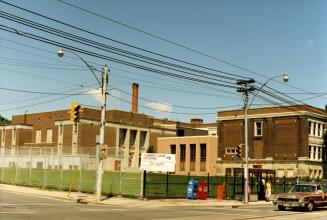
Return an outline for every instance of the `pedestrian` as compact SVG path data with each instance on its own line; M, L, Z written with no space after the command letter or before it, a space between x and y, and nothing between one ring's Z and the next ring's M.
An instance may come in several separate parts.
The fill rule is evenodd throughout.
M259 200L265 200L265 179L261 179L260 183L259 192Z
M272 190L272 185L270 180L271 179L267 180L266 185L266 190L265 197L266 201L269 201L271 196Z

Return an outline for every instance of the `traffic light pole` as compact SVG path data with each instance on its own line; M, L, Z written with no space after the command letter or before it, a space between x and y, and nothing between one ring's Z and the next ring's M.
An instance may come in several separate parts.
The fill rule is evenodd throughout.
M104 145L104 138L106 115L106 108L107 94L108 78L108 74L109 70L107 66L108 65L105 65L102 70L102 89L101 114L101 119L100 136L99 145L97 145L97 152L100 152L99 148ZM98 160L97 169L97 173L96 192L96 201L99 202L101 201L102 189L102 184L103 166L102 159L98 157L100 156L97 153L96 157L100 159Z
M252 79L248 80L241 80L237 82L238 85L242 85L243 87L237 89L238 92L242 92L244 96L244 138L245 150L244 159L245 163L244 170L244 203L248 205L249 193L249 173L248 154L249 151L248 138L248 93L255 90L253 87L248 87L248 83L249 84L256 82Z

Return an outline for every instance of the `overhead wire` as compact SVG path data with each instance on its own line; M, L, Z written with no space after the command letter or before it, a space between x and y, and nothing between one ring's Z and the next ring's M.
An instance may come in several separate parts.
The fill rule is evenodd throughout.
M231 86L214 82L202 80L200 79L182 75L177 74L161 70L148 67L122 60L114 58L109 57L101 54L85 50L75 47L46 38L39 36L26 32L21 31L16 28L9 27L5 25L0 25L0 29L5 31L25 37L39 41L45 43L60 47L61 46L78 53L91 56L110 61L140 69L155 73L166 76L183 79L191 81L201 82L201 83L232 88L236 88L235 86Z
M69 24L47 16L41 14L27 9L7 2L2 0L0 0L0 2L1 2L24 11L41 17L52 21L75 29L98 37L104 39L109 40L113 42L139 50L145 52L158 56L175 61L182 63L209 70L221 73L239 78L244 78L244 76L242 76L235 74L222 71L210 68L192 63L182 60L151 51L125 43L96 33L90 31L73 25Z
M0 11L0 16L7 19L23 25L43 31L57 36L66 39L85 45L105 51L117 55L127 58L131 59L148 64L153 65L175 71L181 72L190 75L218 81L223 83L227 83L233 84L233 82L229 82L224 80L212 78L213 77L217 77L237 81L239 79L211 73L179 65L156 59L124 50L117 48L88 39L66 32L29 20L6 12ZM191 72L201 73L203 75L196 74ZM206 76L209 75L210 77Z

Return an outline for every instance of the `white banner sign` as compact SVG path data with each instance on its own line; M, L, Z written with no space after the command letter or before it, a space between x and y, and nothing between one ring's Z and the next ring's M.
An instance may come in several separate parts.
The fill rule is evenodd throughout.
M175 154L165 154L147 153L142 153L141 158L141 169L148 171L154 171L171 172L175 172L175 165L176 161L175 158Z

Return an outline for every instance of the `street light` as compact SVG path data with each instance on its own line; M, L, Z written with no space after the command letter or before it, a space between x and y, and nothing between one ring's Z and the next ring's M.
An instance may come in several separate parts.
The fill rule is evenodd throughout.
M102 184L103 166L102 162L103 158L99 158L100 148L104 146L104 139L105 123L106 105L107 95L108 79L108 75L109 69L106 64L102 69L102 82L101 84L99 80L94 72L92 67L78 54L73 51L69 50L69 52L75 55L81 59L86 66L87 66L94 76L102 89L101 92L102 97L101 104L101 119L100 136L99 145L96 146L96 153L97 151L96 157L98 162L97 167L96 189L96 201L100 203L102 191ZM64 55L64 49L60 48L58 52L58 57L63 57Z
M255 90L257 90L254 96L253 96L248 108L250 108L250 107L252 104L255 98L264 86L266 86L268 83L269 82L272 80L282 76L283 81L286 83L289 81L289 78L287 73L285 73L281 75L278 75L268 78L265 83L264 83L260 86L261 87Z
M245 151L244 158L245 162L244 171L244 203L248 205L249 179L249 167L248 158L249 160L248 154L249 150L248 141L248 109L251 105L254 99L258 94L264 86L266 86L269 81L278 77L283 76L283 80L285 83L288 82L289 78L286 72L285 74L281 75L274 76L268 79L260 88L256 89L255 88L251 86L249 87L248 85L253 83L256 82L252 79L248 80L240 80L236 83L239 85L242 85L243 87L237 89L238 92L242 92L244 95L244 133ZM248 93L257 90L256 94L253 97L250 103L250 105L248 105Z

